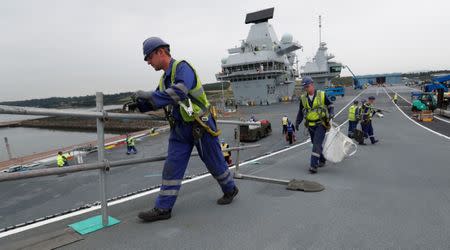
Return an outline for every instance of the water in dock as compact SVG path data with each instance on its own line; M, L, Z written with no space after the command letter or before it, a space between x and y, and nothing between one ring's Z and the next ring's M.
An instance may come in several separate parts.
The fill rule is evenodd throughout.
M4 136L8 138L13 157L18 157L60 148L82 143L96 140L96 133L92 132L87 132L65 131L45 129L17 127L11 128L5 127L7 128L0 128L0 161L8 160L8 154L3 140ZM42 116L20 115L16 115L0 114L0 123L25 120L31 119L42 118ZM104 106L106 110L121 108L117 105ZM117 135L115 134L105 134L105 137L107 138ZM91 110L94 108L90 108L87 110Z
M9 142L13 157L23 156L31 154L69 146L86 142L96 140L96 133L90 132L84 132L62 131L44 129L16 127L17 128L0 128L0 138L2 139L0 145L0 161L8 160L8 156L3 139L4 137L8 137ZM108 138L114 136L114 134L106 134L105 137Z

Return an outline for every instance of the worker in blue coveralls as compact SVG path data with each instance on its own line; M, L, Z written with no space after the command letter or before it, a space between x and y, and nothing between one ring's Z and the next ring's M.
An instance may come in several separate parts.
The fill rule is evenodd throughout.
M325 167L326 160L322 153L322 146L325 136L326 131L329 129L330 121L334 114L334 108L332 103L326 96L324 91L319 90L315 90L312 77L304 77L302 80L302 85L306 93L302 95L296 121L296 129L299 130L299 125L305 117L305 125L308 129L313 146L311 155L309 172L316 175L318 167Z
M378 143L379 141L375 139L373 129L372 122L372 118L374 114L381 111L374 109L373 104L375 100L375 96L369 96L367 103L364 99L362 102L363 103L361 109L361 127L364 134L364 138L370 138L371 143L374 144ZM366 145L364 141L363 141L358 144L362 145Z
M188 62L175 60L171 57L169 44L157 37L150 37L143 42L143 48L144 60L157 71L163 70L164 72L160 80L158 88L154 91L145 92L141 90L135 93L136 106L129 109L137 108L142 112L152 111L163 108L171 128L169 138L168 155L164 165L162 176L162 186L153 209L138 214L139 218L147 223L171 218L171 212L177 198L192 150L195 145L201 159L205 164L208 170L219 184L224 194L217 202L221 205L230 204L238 193L232 174L229 170L222 153L218 138L221 131L217 129L215 120L209 111L210 106L200 80L195 70Z
M125 141L127 146L127 152L126 154L128 155L134 153L132 154L137 154L137 150L135 146L136 140L136 139L132 137L128 134L127 133Z
M295 140L295 127L293 123L292 123L289 119L287 123L286 134L286 139L289 143L291 146Z

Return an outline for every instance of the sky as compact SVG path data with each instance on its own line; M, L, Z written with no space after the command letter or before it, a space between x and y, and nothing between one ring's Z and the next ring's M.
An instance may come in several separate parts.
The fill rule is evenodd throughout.
M379 73L450 69L450 17L448 13L450 1L440 0L416 1L381 0L373 1L360 0L272 1L261 0L251 1L205 1L158 1L154 0L134 1L38 0L2 0L0 12L0 101L7 101L60 96L76 96L93 95L97 90L108 94L119 92L154 89L161 75L143 61L142 42L150 36L159 36L171 45L171 51L174 59L186 59L195 67L203 83L216 82L215 73L219 72L221 59L227 56L227 49L234 47L247 37L250 24L243 24L247 13L275 6L274 18L270 20L279 39L286 33L290 33L304 48L296 52L302 65L314 55L319 43L318 16L322 14L322 38L328 45L329 51L336 56L335 60L349 66L356 75ZM350 75L345 69L342 75Z

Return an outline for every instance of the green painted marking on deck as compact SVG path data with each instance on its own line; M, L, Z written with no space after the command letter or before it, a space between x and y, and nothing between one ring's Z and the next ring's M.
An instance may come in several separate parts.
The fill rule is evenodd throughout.
M99 215L68 225L71 228L80 234L84 235L101 229L105 227L102 224L102 217L103 216ZM114 218L109 216L108 219L108 223L107 227L120 223L120 221Z

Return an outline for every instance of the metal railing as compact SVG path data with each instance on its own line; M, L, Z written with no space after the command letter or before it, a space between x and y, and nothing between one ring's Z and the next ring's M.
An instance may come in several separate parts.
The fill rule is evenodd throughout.
M103 107L103 92L96 92L96 111L65 110L8 106L0 105L0 114L36 115L49 116L59 116L85 118L96 118L98 161L94 163L75 165L69 167L40 169L13 173L4 173L0 174L0 182L10 181L45 176L57 175L84 171L99 170L99 189L101 208L102 222L103 226L107 226L108 224L106 172L111 168L136 164L143 163L161 161L165 160L168 156L161 156L149 157L138 159L131 159L112 161L105 160L105 148L104 127L106 119L128 119L155 120L155 117L144 114L116 113L106 112ZM261 146L259 144L243 146L240 146L240 125L257 125L260 123L226 120L216 120L220 124L226 124L237 125L237 131L236 146L222 151L237 151L235 167L236 165L235 174L239 175L239 171L240 151ZM190 156L197 156L199 153L194 153Z

